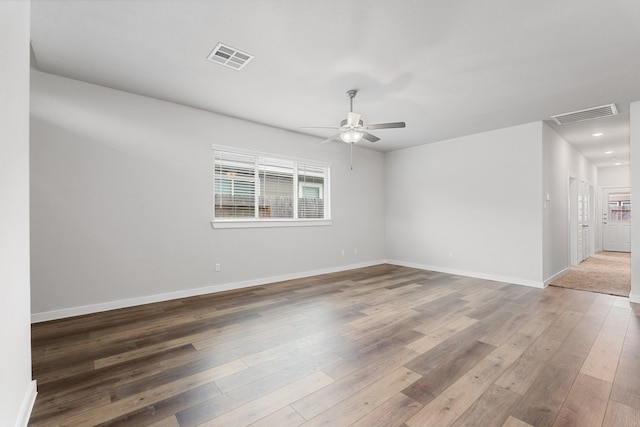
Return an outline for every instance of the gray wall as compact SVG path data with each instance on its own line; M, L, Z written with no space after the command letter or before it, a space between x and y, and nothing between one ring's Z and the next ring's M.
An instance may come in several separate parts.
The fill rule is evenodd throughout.
M31 360L29 290L29 127L30 3L25 1L1 1L0 6L0 114L0 340L3 350L0 357L0 426L25 426L35 397L35 382L31 382Z
M568 143L543 122L537 122L388 153L386 161L386 252L392 262L442 271L541 287L569 267L568 196L568 174L576 176L595 185L596 169Z
M382 262L384 258L383 153L355 147L353 171L349 169L349 146L341 143L319 144L320 139L47 74L32 71L31 145L32 309L35 321L200 293ZM242 229L213 229L210 223L212 216L212 143L331 163L332 226ZM221 263L221 272L214 272L214 263Z
M411 265L442 271L542 287L542 166L541 123L537 122L473 135L388 153L386 160L386 245L387 257L397 264Z

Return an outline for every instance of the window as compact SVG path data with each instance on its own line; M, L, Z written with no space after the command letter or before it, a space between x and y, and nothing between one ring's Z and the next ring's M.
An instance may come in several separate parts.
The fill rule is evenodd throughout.
M217 146L213 146L214 152L214 194L213 227L245 227L295 225L326 225L330 223L329 178L329 165L310 161L286 158Z
M608 202L609 206L609 222L622 221L631 221L631 198L630 193L612 193L614 194L609 194L609 198Z

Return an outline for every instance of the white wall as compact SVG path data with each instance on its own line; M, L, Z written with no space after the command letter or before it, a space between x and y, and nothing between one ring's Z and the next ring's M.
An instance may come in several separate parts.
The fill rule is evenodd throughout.
M598 185L601 187L630 187L630 167L627 165L619 165L621 166L603 167L597 168L598 180Z
M542 126L543 162L543 191L541 203L543 210L544 223L543 244L543 277L547 284L570 267L569 249L569 186L568 181L570 176L588 183L597 189L597 169L572 146L544 122ZM593 234L591 247L594 248L595 237ZM545 200L548 193L549 201Z
M25 426L27 422L35 396L35 383L31 379L31 361L29 287L29 124L30 3L26 1L1 1L0 6L0 124L0 340L3 349L0 353L0 426Z
M631 166L630 171L630 179L632 191L632 201L634 189L640 189L640 156L636 153L640 153L640 101L631 103L630 110L630 162ZM630 301L640 303L640 215L632 215L631 261L631 288Z
M442 271L536 286L543 285L542 256L542 166L541 121L387 153L386 158L386 211L385 226L387 258L394 263Z
M319 144L320 139L60 77L32 71L31 181L32 201L32 311L35 321L170 298L383 262L384 256L383 154L355 147L353 172L349 168L349 145L339 143ZM210 224L212 216L212 144L227 145L332 163L332 226L244 229L213 229ZM214 263L221 263L221 272L214 272Z

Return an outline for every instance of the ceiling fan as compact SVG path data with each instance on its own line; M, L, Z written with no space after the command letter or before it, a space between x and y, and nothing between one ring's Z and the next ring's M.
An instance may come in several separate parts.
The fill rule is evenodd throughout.
M381 139L366 131L370 130L394 128L403 128L406 126L405 122L399 122L372 124L365 125L361 119L361 114L353 112L353 100L357 94L357 90L352 89L345 92L349 98L349 111L347 114L347 118L342 120L339 127L304 127L301 129L336 129L340 132L320 142L325 143L334 140L338 137L344 142L352 145L358 142L363 138L372 143Z

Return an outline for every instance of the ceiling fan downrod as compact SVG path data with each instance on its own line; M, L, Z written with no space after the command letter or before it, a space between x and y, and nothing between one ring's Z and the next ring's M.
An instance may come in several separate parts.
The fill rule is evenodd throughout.
M349 98L350 108L349 112L353 112L353 100L357 93L357 90L353 89L351 89L346 92Z

